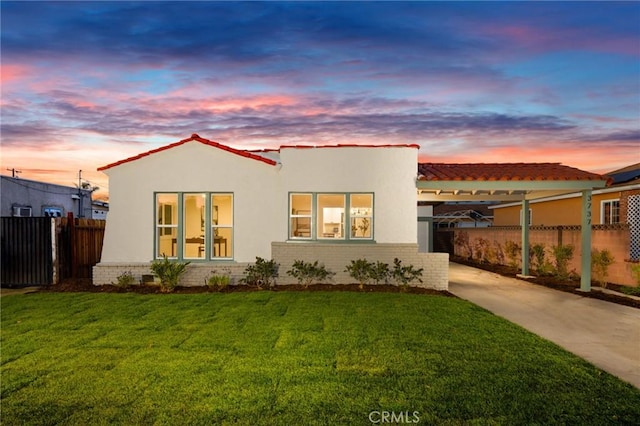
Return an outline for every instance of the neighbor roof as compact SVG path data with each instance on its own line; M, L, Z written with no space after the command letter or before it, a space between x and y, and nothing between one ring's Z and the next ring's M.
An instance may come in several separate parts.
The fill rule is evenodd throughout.
M558 181L607 180L607 178L597 174L562 165L558 163L479 163L457 164L433 163L419 163L418 168L418 180L423 181Z

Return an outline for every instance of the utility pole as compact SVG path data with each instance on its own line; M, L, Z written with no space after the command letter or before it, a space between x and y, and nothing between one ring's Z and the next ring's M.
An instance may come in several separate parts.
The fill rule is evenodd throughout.
M82 170L79 170L78 175L78 194L79 198L78 211L78 217L80 218L84 217L83 212L83 203L82 182Z
M10 168L5 169L12 172L12 177L14 178L18 177L16 175L20 173L22 173L23 172L14 168L8 169Z

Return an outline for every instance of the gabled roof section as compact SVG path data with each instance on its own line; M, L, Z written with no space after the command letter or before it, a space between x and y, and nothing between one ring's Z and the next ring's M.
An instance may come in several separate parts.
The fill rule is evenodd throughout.
M418 164L419 181L561 181L608 180L604 176L555 163L479 163L457 164L433 163L422 163Z
M278 163L272 159L261 156L244 150L240 150L203 138L196 134L192 134L191 137L182 140L178 142L139 154L120 161L103 166L97 169L99 171L103 171L122 164L135 161L141 158L185 144L192 141L196 141L208 146L220 149L240 156L259 161L275 166Z

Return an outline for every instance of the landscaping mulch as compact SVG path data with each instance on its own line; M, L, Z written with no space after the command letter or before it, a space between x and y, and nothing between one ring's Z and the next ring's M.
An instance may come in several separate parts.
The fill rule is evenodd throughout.
M592 289L590 292L583 292L579 290L580 286L580 279L573 279L561 280L554 276L537 276L529 278L524 278L516 276L522 271L505 265L498 265L482 263L478 263L462 258L452 256L451 261L502 275L507 277L519 279L533 284L540 285L557 290L566 292L578 295L582 297L587 297L606 301L636 308L640 309L640 301L627 296L606 293ZM614 284L610 284L606 287L611 290L618 291L623 286ZM593 287L599 284L595 282L591 282Z
M314 284L307 286L297 285L276 285L270 289L247 285L230 285L220 290L211 288L207 286L178 286L173 290L172 294L225 293L264 291L306 291L313 292L320 291L357 292L368 293L375 292L439 295L449 297L456 297L451 292L417 287L401 287L387 284L365 285L361 290L358 284ZM149 294L161 294L160 286L148 284L125 287L111 285L93 286L89 280L74 281L70 280L56 285L41 287L39 291L46 292L80 292L103 293L126 293Z

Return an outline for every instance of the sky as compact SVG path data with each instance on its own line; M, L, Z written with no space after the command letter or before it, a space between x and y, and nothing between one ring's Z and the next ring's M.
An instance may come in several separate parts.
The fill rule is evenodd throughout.
M236 148L257 149L296 144L419 144L421 162L557 162L602 174L640 161L640 2L59 2L18 2L0 1L1 25L1 157L2 175L18 168L21 178L71 185L78 182L78 169L85 180L99 187L98 196L108 196L108 179L96 168L188 137L193 133Z

